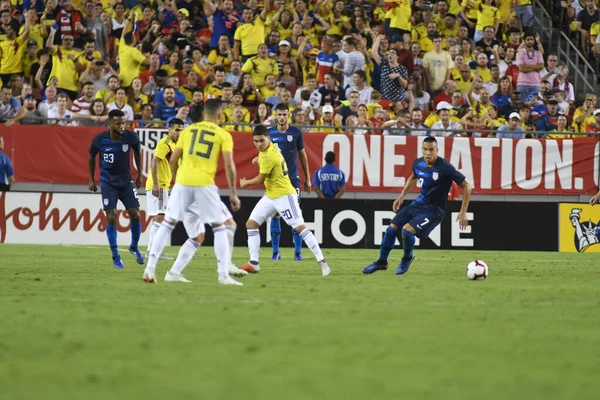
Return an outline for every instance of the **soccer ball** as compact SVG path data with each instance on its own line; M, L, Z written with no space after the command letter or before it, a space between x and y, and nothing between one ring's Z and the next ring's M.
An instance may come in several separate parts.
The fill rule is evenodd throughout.
M468 263L466 269L466 274L469 280L483 280L487 278L488 274L488 266L484 261L480 260L475 260Z

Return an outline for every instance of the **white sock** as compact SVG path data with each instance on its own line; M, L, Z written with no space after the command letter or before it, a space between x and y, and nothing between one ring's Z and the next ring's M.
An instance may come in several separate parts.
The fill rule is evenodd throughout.
M171 232L175 228L164 220L161 225L158 229L154 236L154 240L150 249L146 268L154 273L159 257L163 250L165 245L166 239Z
M149 238L147 249L148 253L150 252L150 249L152 245L154 237L159 228L161 224L161 223L153 221L151 224Z
M247 229L248 241L248 246L249 250L250 260L251 261L259 262L260 238L259 229Z
M230 260L229 255L229 246L226 229L224 226L220 226L213 229L214 239L214 251L217 259L218 267L218 274L219 278L225 279L229 277L228 268Z
M307 228L300 232L300 235L307 246L311 251L319 262L324 259L324 257L321 250L317 240L313 233Z
M182 272L189 263L198 249L202 245L192 238L188 238L185 243L181 247L177 257L173 265L170 270L171 273L177 275L182 273Z
M232 263L233 258L234 238L236 227L227 226L226 229L228 242L229 242L229 253L230 262Z

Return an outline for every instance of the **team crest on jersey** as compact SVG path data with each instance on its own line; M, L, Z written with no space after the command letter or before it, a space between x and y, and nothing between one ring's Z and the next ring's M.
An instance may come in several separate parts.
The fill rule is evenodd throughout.
M439 175L438 172L433 172L432 175L432 177L434 181L438 179Z
M103 199L103 202L105 206L107 206L109 202L109 199Z
M123 146L122 144L122 150L123 152L127 152L129 150L129 146L128 144L124 144Z
M287 140L288 142L292 142L293 140L293 136L291 135L287 135Z

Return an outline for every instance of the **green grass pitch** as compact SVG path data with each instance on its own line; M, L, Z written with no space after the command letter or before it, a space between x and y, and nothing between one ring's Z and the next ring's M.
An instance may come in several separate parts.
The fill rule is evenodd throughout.
M221 287L216 284L216 265L212 248L202 248L184 273L193 284L144 284L141 280L142 270L124 250L125 271L113 270L107 246L88 247L0 245L0 398L7 399L496 399L600 399L600 262L597 254L579 254L416 250L417 258L406 276L393 275L400 251L391 252L394 265L387 271L364 277L360 270L377 257L377 250L324 250L333 274L324 278L306 248L304 262L291 261L292 249L283 249L281 262L269 261L269 248L262 248L261 273L243 278L244 287ZM471 282L465 277L466 262L477 257L489 263L490 273L487 281ZM246 248L236 248L234 261L239 264L246 262ZM161 281L171 261L160 261L157 275ZM178 248L167 248L167 252L175 256Z

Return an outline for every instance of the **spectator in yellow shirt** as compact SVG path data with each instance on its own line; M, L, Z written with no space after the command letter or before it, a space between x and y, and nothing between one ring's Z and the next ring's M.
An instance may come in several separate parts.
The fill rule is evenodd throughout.
M25 28L22 34L18 38L15 27L10 24L6 31L6 40L0 42L0 75L3 85L7 85L10 79L13 74L21 74L23 71L23 65L22 61L23 57L23 53L25 46L25 42L30 30L29 13L26 21Z
M62 38L62 46L54 46L54 38L57 31L54 27L51 27L51 32L47 40L46 45L52 56L52 69L49 80L54 77L58 78L58 83L57 88L67 93L71 100L77 99L79 72L84 70L83 66L78 59L79 52L73 49L74 39L72 35L64 35Z
M244 23L237 28L234 35L234 58L242 61L243 62L256 55L256 51L259 47L259 45L264 44L265 34L265 24L267 13L270 8L270 0L265 0L263 10L258 16L254 17L254 11L250 8L245 8L243 11L242 16Z
M268 49L267 45L263 43L258 46L258 55L252 57L245 62L242 67L242 72L251 74L253 83L259 88L263 87L266 83L265 80L268 74L279 76L279 70L277 61L268 57Z

